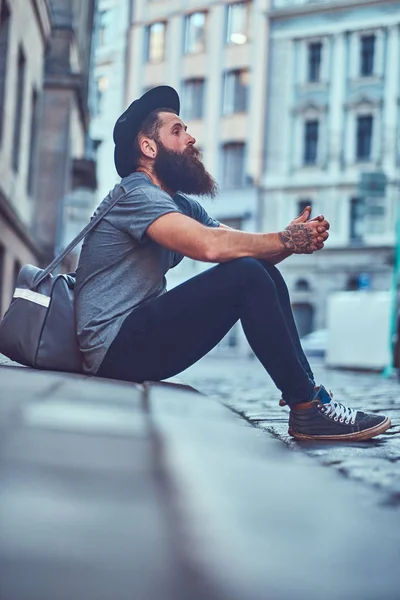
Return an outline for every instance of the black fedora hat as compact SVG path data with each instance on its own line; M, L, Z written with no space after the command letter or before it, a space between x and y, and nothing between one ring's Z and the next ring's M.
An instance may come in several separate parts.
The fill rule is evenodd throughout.
M115 166L120 177L125 177L131 173L133 169L132 162L132 148L134 139L140 130L141 125L148 114L158 108L170 108L179 115L180 107L179 97L175 89L169 86L159 86L149 90L141 97L133 102L117 120L113 132L113 139L115 144L114 157Z

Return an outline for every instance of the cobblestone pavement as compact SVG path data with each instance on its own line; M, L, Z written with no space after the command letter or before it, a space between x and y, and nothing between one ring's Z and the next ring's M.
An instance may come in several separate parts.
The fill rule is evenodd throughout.
M182 379L209 395L217 397L251 421L254 425L267 431L280 439L290 447L297 450L302 450L321 461L325 465L334 467L345 476L362 482L379 490L384 503L394 507L400 507L400 434L400 383L395 379L384 379L378 374L342 371L326 369L321 363L311 363L318 383L322 383L334 393L334 398L349 406L369 412L381 412L390 416L393 426L384 434L370 441L356 443L298 442L289 436L287 431L288 409L279 407L278 403L280 394L257 360L250 358L225 358L207 356L180 375Z

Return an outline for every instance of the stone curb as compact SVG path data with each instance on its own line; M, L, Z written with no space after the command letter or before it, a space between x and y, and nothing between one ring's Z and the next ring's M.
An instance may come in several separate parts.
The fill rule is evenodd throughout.
M178 385L151 383L141 386L82 376L0 367L2 399L0 422L3 432L0 474L0 505L3 511L0 562L3 600L19 600L24 597L54 600L53 575L57 581L57 600L142 599L184 600L225 599L233 600L342 599L362 600L397 599L400 580L396 550L400 544L399 512L378 506L373 496L358 485L315 463L304 454L290 452L281 442L255 428L219 402Z

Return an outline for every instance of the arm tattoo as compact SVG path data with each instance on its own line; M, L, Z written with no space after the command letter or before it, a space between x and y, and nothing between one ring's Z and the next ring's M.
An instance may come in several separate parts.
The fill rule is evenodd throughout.
M279 238L284 248L295 253L308 253L312 251L311 248L314 244L313 236L308 228L302 224L294 224L288 226L285 230L279 233Z

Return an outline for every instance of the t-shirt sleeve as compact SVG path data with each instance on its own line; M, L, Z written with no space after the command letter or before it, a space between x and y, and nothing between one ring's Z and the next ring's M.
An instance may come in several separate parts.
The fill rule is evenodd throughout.
M116 216L118 220L118 226L129 233L134 239L140 243L146 242L146 231L149 226L160 217L169 213L177 213L181 212L170 196L162 190L155 187L147 186L138 188L126 194L118 204L118 213Z
M178 199L180 202L184 202L185 206L184 212L189 216L194 219L206 226L211 227L220 227L220 222L210 216L201 204L197 201L178 194Z
M205 225L209 227L219 227L220 223L219 221L211 217L200 203L194 200L194 205L195 213L193 218L199 221Z

